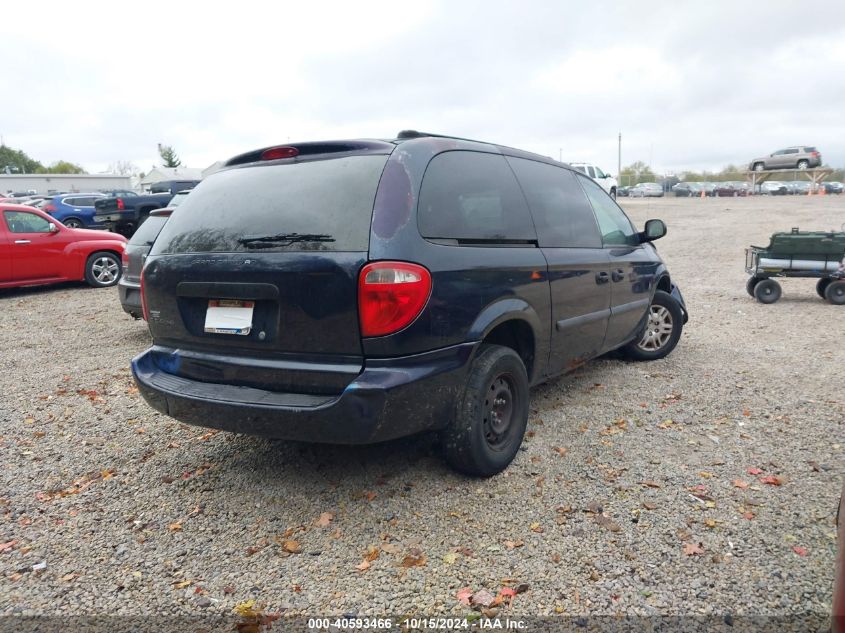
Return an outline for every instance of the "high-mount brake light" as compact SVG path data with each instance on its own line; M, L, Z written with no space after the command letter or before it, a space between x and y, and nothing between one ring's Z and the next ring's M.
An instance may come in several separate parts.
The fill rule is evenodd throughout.
M120 210L125 210L125 204L123 200L123 199L118 197L117 200L117 209Z
M299 153L298 148L284 146L282 147L275 147L263 151L261 155L261 160L273 160L296 157Z
M362 336L367 337L382 336L394 333L404 328L417 318L427 303L431 292L432 282L430 272L421 265L404 262L385 261L370 263L363 267L359 275L358 296L359 316Z

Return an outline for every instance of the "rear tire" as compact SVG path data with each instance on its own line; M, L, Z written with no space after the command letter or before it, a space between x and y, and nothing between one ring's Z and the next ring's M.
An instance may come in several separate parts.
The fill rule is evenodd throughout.
M799 160L797 164L797 169L802 170L806 170L809 166L809 162L806 160Z
M85 269L85 279L87 283L93 287L98 288L109 287L117 284L121 275L121 262L118 256L110 252L102 251L93 253L86 262Z
M649 307L648 320L644 329L634 340L621 348L624 355L631 360L642 361L657 360L666 357L676 346L683 331L683 316L681 308L677 301L668 293L658 289Z
M764 171L765 167L763 163L759 162L754 164L753 170L759 172Z
M834 280L827 278L822 278L817 282L816 289L817 294L823 299L826 299L825 291L830 284Z
M778 282L772 279L764 279L759 282L754 289L754 295L758 302L765 304L773 304L781 298L782 294L782 288Z
M441 435L446 462L454 469L472 476L488 477L503 471L514 459L522 443L528 419L529 387L527 372L520 356L512 349L504 346L483 344L471 365L464 390L457 402L454 418Z
M754 290L756 286L762 279L758 277L753 276L749 278L746 284L746 291L751 297L755 297Z
M84 228L83 224L80 219L74 218L67 218L61 223L68 228L76 229L77 228Z
M832 305L845 305L845 280L839 280L837 281L832 281L825 290L825 297Z

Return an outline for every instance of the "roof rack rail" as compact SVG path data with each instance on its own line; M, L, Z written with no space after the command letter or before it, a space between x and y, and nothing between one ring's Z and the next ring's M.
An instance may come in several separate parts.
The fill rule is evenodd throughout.
M493 145L494 144L486 141L480 141L476 139L472 139L450 135L424 132L407 129L408 130L403 130L398 133L396 138L399 140L403 140L428 137L453 139L477 143L481 143L489 145Z

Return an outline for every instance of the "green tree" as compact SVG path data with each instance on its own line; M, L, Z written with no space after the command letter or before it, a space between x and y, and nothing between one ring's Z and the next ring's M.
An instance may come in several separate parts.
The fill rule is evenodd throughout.
M39 168L43 168L42 164L38 161L31 158L21 150L16 150L4 145L0 145L0 172L5 173L35 173Z
M54 174L85 174L86 172L81 166L64 160L60 160L54 162L47 167L39 166L35 173Z
M172 146L158 144L158 151L163 163L163 167L173 168L181 166L181 161L175 152Z
M621 185L626 186L636 185L642 182L654 182L657 178L650 166L641 161L637 161L625 167L621 171L619 180Z

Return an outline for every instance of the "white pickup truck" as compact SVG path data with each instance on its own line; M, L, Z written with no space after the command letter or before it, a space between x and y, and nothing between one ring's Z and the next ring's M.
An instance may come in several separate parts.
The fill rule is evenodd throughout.
M569 165L587 175L598 183L611 197L616 198L618 185L617 180L610 175L604 172L597 166L591 164L579 162L571 162Z

